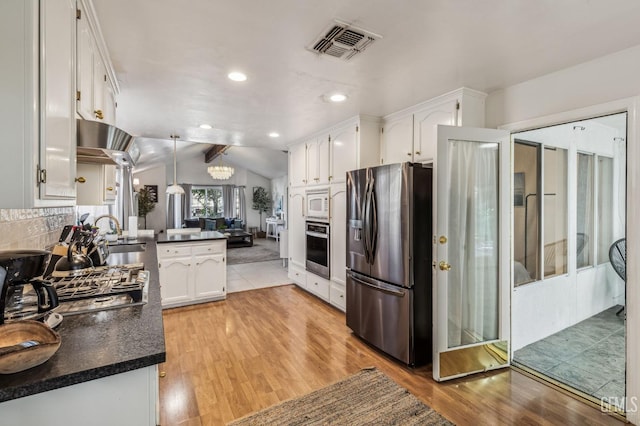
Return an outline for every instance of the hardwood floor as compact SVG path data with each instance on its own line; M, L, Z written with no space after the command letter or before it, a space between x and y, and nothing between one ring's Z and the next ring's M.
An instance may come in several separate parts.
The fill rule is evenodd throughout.
M507 369L442 383L435 382L431 377L430 366L413 370L405 367L376 351L351 334L345 323L344 314L293 285L229 294L227 300L164 311L164 322L168 361L159 367L167 375L160 379L161 425L218 425L285 400L293 398L330 384L369 366L375 366L430 406L458 425L499 424L573 424L577 425L622 424L618 420L515 371Z

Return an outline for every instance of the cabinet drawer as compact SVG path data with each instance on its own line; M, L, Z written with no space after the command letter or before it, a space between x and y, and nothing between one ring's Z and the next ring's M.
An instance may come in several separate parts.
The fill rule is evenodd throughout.
M293 282L302 287L306 289L306 270L303 269L289 262L289 267L288 276Z
M308 273L306 282L307 286L307 290L315 294L321 298L328 301L329 300L329 296L330 282L327 280L314 274Z
M210 244L193 246L193 255L219 254L224 253L226 249L226 242L225 241L221 242L214 242Z
M192 250L191 246L184 246L177 244L167 245L169 244L158 244L157 253L159 258L179 257L190 256Z
M329 300L331 304L343 311L347 310L346 309L346 304L345 285L331 282L330 291L330 298Z

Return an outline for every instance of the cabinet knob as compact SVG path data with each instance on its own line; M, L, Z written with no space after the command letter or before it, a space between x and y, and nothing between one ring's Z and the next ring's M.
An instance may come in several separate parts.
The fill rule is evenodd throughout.
M84 177L80 176L75 178L75 182L80 183L82 184L86 182L86 179Z
M112 187L107 187L106 190L108 191L112 191L115 189Z
M409 152L409 153L406 154L409 156L413 155Z
M416 151L415 153L416 155L420 155L422 153L420 151Z
M332 180L332 176L330 176L329 175L328 180Z
M96 118L101 120L105 118L104 117L103 111L98 109L99 110L95 110L94 113Z

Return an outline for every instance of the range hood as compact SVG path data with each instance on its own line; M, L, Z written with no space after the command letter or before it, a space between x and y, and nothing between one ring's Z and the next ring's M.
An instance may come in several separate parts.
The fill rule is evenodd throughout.
M134 137L126 132L114 126L101 122L79 119L77 119L77 163L83 163L106 164L114 164L124 166L134 166L140 155L139 151L134 141Z

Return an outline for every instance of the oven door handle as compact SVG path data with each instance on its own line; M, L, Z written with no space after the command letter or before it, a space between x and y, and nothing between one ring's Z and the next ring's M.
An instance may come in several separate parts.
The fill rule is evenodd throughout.
M407 292L403 290L399 290L393 286L373 279L361 277L360 275L349 271L348 276L359 284L364 285L379 291L399 297L404 297Z
M328 239L328 234L326 234L310 231L306 231L306 235L310 236L324 239Z

